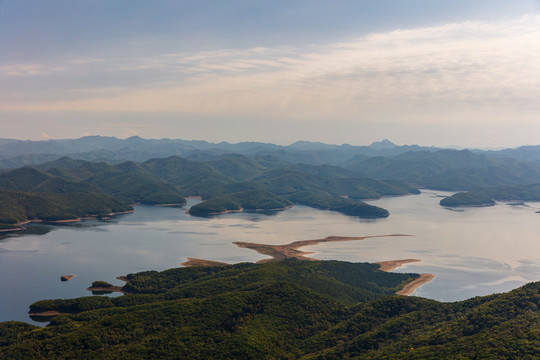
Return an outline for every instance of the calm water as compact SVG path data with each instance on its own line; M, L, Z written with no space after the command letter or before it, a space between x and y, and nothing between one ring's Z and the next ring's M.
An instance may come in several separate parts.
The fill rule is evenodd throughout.
M32 322L27 315L29 305L36 300L55 298L68 298L91 295L86 289L95 279L122 285L115 276L147 270L161 270L176 267L189 256L232 263L266 258L249 249L238 248L231 243L236 240L274 244L283 244L298 240L315 239L331 235L356 236L401 233L415 235L411 237L394 237L322 244L302 249L317 252L312 256L322 259L334 259L357 262L370 262L408 258L415 258L423 260L394 270L401 272L434 273L436 279L416 290L414 294L443 301L451 301L513 289L527 282L540 280L540 214L534 213L540 209L540 203L514 206L502 203L494 207L465 209L461 211L449 210L438 205L441 196L449 193L425 191L421 195L380 199L369 203L387 208L391 214L390 218L377 220L361 220L336 213L300 206L272 215L242 213L225 215L207 219L188 216L182 208L136 206L136 213L119 216L109 221L88 220L76 225L56 226L32 225L26 233L0 237L0 321L17 320ZM67 282L60 282L60 275L76 274L75 278Z

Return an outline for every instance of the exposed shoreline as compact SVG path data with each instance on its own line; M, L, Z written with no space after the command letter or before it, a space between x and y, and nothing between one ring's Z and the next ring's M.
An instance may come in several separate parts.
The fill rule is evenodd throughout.
M249 212L251 211L255 212L274 211L284 211L294 207L294 204L280 208L264 209L247 209L241 208L237 210L227 210L219 212L214 212L200 213L192 214L195 216L218 215L221 215L231 213ZM186 212L186 213L191 214L191 213L189 208Z
M188 260L179 264L186 267L199 266L223 266L230 265L230 264L223 262L209 260L196 258L188 257Z
M302 240L282 245L273 245L243 242L234 242L232 243L242 248L248 248L254 250L260 254L270 256L270 259L263 259L256 262L259 263L263 263L273 261L282 260L288 258L295 258L300 260L319 261L319 259L304 256L315 252L305 252L298 249L305 246L315 245L326 242L350 241L357 240L363 240L371 238L384 237L407 236L411 236L413 235L401 234L390 234L388 235L381 235L357 237L329 236L322 239Z
M25 225L31 223L45 223L52 224L71 223L78 222L82 220L91 219L96 219L100 217L100 215L89 215L72 219L50 220L36 219L26 220L12 225L17 226ZM112 212L107 214L108 217L110 217L123 214L134 213L136 209L131 209L133 210L129 210L118 212ZM20 230L16 230L6 229L9 231L19 231L25 229L23 228L16 228Z
M484 204L466 204L448 205L444 205L440 204L440 206L447 208L457 208L476 207L489 207L497 205L496 203L488 203Z
M409 263L422 261L418 259L403 259L401 260L396 260L386 261L376 262L374 263L380 265L380 270L382 271L389 272L399 267L404 264Z
M434 274L420 274L420 277L406 284L402 289L397 292L396 291L396 295L403 295L407 296L411 294L418 288L428 282L432 280L435 276Z
M121 286L111 286L109 287L89 287L86 289L87 291L98 292L118 292L124 294L128 294L128 292L123 291Z
M177 206L182 206L186 205L186 202L182 203L175 203L159 204L154 204L154 206L162 207Z
M15 228L1 229L0 228L0 233L7 232L12 232L21 231L25 229L22 227L13 227Z

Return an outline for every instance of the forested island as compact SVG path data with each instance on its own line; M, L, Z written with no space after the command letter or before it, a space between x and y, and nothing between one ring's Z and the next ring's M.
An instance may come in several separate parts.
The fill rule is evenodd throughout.
M422 298L391 295L419 275L382 272L376 264L329 261L303 261L290 259L282 261L260 264L245 263L223 266L177 268L160 272L150 271L128 275L122 291L130 294L114 298L94 296L74 299L38 301L30 306L31 313L57 314L45 328L14 321L0 323L0 357L14 359L41 358L45 359L98 357L104 359L188 358L192 359L271 358L297 359L380 358L404 359L479 358L508 358L531 359L536 357L540 348L538 325L540 321L540 282L528 284L509 293L492 295L453 303L443 303Z
M488 206L495 205L495 201L540 201L540 184L536 183L537 184L517 185L513 185L493 187L479 188L466 192L457 193L440 201L441 206Z

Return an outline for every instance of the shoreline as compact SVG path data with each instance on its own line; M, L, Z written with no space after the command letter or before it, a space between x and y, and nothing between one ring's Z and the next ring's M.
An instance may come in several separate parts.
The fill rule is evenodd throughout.
M404 285L404 287L395 294L398 295L410 296L415 290L426 283L430 282L435 276L434 274L420 274L420 277Z
M223 266L230 265L230 264L223 262L216 261L203 259L188 257L188 260L179 264L185 267L200 266Z
M122 287L118 286L112 286L108 287L90 287L86 288L87 291L96 292L118 292L124 294L129 294L129 293L122 290Z
M382 271L389 272L403 265L404 264L416 262L420 262L422 260L416 259L404 259L400 260L396 260L384 261L376 262L374 263L380 265L380 270Z
M216 215L219 215L231 213L238 213L243 212L244 209L242 207L241 209L235 210L227 210L220 212L209 212L197 214L198 213L194 214L196 216ZM191 215L193 215L191 212L189 208L186 212L187 213Z
M295 206L294 204L284 207L280 208L264 209L246 209L242 208L237 210L227 210L220 212L210 212L198 214L191 214L190 209L186 210L186 213L196 216L217 215L221 215L231 213L252 212L276 211L284 211L289 209Z
M411 295L414 291L423 285L431 281L435 276L434 274L430 274L424 273L417 278L405 284L402 289L401 289L394 294L398 295L402 295L407 296ZM395 260L378 262L374 263L380 265L380 270L382 271L389 272L399 267L404 264L422 261L417 259L403 259L401 260Z
M22 227L16 227L14 228L4 229L0 229L0 233L7 232L12 232L21 231L25 229Z
M497 202L494 201L493 203L472 204L464 204L448 205L438 204L441 206L447 208L454 208L473 207L489 207L497 205Z
M159 207L178 206L183 206L187 204L187 202L183 202L185 203L175 203L159 204L155 204L153 205Z
M73 219L49 220L35 219L22 221L12 225L18 226L25 225L31 223L43 223L52 224L71 223L78 222L82 220L94 219L98 219L101 215L87 215L89 216L84 216ZM107 216L110 217L123 214L134 213L136 209L131 209L133 210L128 210L124 211L107 213ZM9 231L20 231L16 230L6 229ZM24 227L19 229L24 230Z

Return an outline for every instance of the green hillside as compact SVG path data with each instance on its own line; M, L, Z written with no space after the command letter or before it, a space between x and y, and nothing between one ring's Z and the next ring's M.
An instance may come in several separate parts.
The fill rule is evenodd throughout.
M207 165L203 163L184 159L177 156L161 159L151 159L142 164L144 169L155 177L179 190L185 196L204 196L216 189L233 181L233 180L217 172Z
M142 163L128 161L117 164L76 160L65 157L40 165L39 169L26 167L0 173L0 189L17 191L61 194L76 193L94 193L121 198L125 201L150 204L182 204L186 202L184 196L201 196L207 201L194 207L191 212L198 215L244 209L281 209L290 206L292 202L317 208L337 211L351 216L370 217L384 217L389 215L386 210L365 204L359 200L406 194L417 194L418 190L398 180L384 181L361 177L356 173L334 166L322 165L318 166L303 164L291 165L271 156L249 157L237 154L225 154L201 161L192 161L175 156L152 159Z
M435 151L412 151L393 157L387 157L377 156L366 159L361 157L357 159L352 159L342 162L340 166L353 171L360 172L371 178L380 179L394 179L428 188L446 190L468 190L480 187L527 184L536 181L540 178L540 164L536 162L528 162L511 159L489 157L484 154L473 152L469 150L453 150L446 149Z
M82 193L56 194L40 193L30 193L0 190L0 224L13 224L30 220L38 220L53 221L75 219L79 217L108 214L114 212L121 212L133 209L126 202L106 195Z
M209 359L340 359L347 358L370 359L431 359L454 358L466 359L497 358L535 359L540 350L540 282L530 284L508 293L475 298L457 303L445 303L414 297L394 296L390 294L418 275L380 272L377 265L331 261L316 262L288 260L264 264L240 264L228 266L183 268L130 274L124 289L134 294L112 298L95 296L75 299L38 301L31 306L32 311L60 311L68 314L54 317L49 326L42 328L19 322L0 322L0 358L19 359L97 358L104 359Z

